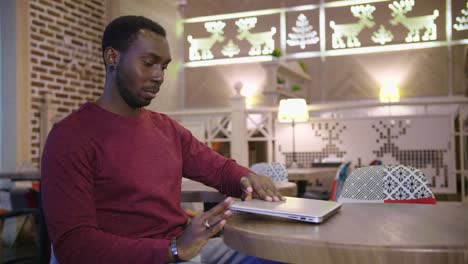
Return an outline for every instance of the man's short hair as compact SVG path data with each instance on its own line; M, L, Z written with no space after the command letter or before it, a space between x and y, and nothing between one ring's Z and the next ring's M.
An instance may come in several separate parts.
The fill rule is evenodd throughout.
M161 36L166 37L166 31L160 24L142 16L122 16L117 18L107 25L102 38L102 49L103 57L104 59L105 48L111 47L121 52L125 52L137 37L137 33L141 30L148 30L153 32Z

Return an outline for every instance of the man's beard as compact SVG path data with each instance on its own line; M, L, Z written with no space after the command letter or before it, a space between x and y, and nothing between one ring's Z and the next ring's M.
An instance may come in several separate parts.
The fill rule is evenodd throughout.
M128 85L126 85L124 74L121 71L119 66L117 66L116 71L116 84L120 95L123 99L130 107L134 109L139 108L146 106L150 104L150 101L148 101L142 100L135 95L132 94L128 88Z

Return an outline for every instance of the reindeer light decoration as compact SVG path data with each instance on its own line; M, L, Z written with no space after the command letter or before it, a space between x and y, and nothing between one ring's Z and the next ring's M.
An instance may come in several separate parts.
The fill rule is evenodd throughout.
M238 27L238 32L237 39L242 40L246 39L251 44L251 48L248 54L252 56L264 54L263 55L271 54L275 47L275 45L273 37L276 33L276 28L272 26L270 31L252 33L250 30L255 27L257 21L257 17L250 17L237 20L235 23ZM263 44L263 49L261 48Z
M211 51L212 46L217 42L223 42L225 38L224 38L223 34L224 34L223 30L226 24L221 21L216 21L214 22L209 22L205 23L205 29L212 34L210 37L204 38L195 38L194 39L192 35L188 35L187 39L190 44L189 53L189 59L193 61L194 60L204 60L213 59L214 57Z
M460 14L464 15L459 17L457 16L456 18L457 24L454 24L453 26L455 30L459 31L468 30L468 1L466 4L466 9L462 9Z
M405 14L412 10L415 3L414 0L403 0L399 1L395 1L388 6L392 11L392 17L394 18L389 21L393 25L401 24L409 30L409 31L405 39L406 42L417 42L421 40L425 41L437 39L437 28L434 22L439 15L439 10L435 9L432 15L428 15L411 17L406 17ZM421 39L420 35L420 30L425 30Z
M353 16L359 18L359 21L356 23L342 24L337 24L333 21L330 21L330 27L335 31L332 35L332 47L336 49L340 48L353 47L360 47L361 44L357 37L360 32L366 27L370 28L374 26L375 22L372 21L373 19L372 13L375 11L375 7L370 5L361 5L357 6L352 6L351 9ZM346 45L343 39L345 36L347 40Z

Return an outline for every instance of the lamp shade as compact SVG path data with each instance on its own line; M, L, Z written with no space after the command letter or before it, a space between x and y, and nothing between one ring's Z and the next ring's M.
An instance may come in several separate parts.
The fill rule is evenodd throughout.
M309 120L309 113L307 105L305 99L295 98L291 99L284 99L280 101L278 112L278 121L283 123L295 121L293 122L305 122Z

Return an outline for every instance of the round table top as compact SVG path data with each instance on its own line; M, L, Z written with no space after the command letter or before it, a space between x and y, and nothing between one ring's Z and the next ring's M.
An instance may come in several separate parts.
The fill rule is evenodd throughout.
M237 213L229 219L224 232L224 239L227 245L242 252L260 257L291 263L353 263L464 263L468 260L468 207L458 204L445 203L434 205L402 204L343 204L342 210L321 224L312 224L285 219L244 213Z

